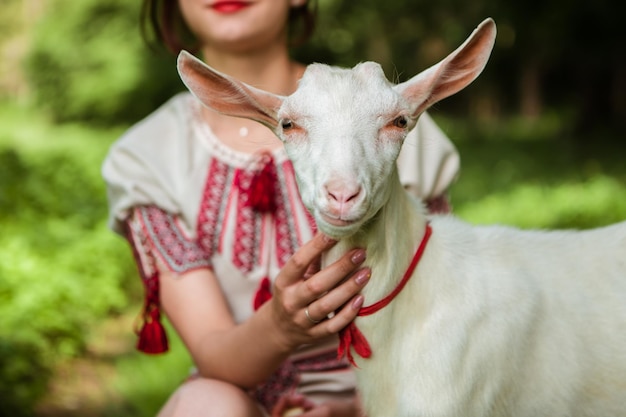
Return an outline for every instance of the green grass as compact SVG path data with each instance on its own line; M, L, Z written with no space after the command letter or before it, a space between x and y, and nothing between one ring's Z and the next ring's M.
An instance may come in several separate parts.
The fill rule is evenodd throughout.
M573 141L565 139L564 127L550 118L532 123L514 120L480 126L468 122L442 118L440 123L455 141L461 156L462 166L459 179L453 186L450 193L455 213L460 217L474 223L502 223L527 228L586 228L604 225L626 219L626 165L623 161L626 154L626 143L614 132L598 132Z

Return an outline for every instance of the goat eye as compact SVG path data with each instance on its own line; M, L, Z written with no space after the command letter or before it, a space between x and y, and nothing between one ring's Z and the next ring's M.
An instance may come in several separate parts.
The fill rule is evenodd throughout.
M281 125L283 130L287 130L293 128L294 126L293 122L289 119L284 119L282 120L281 121Z
M404 128L408 125L408 121L405 116L400 116L395 119L394 118L393 125L396 127L400 128Z

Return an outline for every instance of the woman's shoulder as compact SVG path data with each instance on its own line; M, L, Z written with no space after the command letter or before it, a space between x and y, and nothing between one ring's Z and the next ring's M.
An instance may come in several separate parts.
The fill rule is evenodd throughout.
M131 127L117 140L112 144L103 162L102 173L106 181L110 183L115 181L119 182L140 181L157 181L171 183L180 182L184 172L205 161L197 156L203 154L197 151L200 145L194 134L193 126L195 100L190 93L180 93L170 99L145 118Z
M206 161L205 154L198 152L200 146L193 133L192 123L196 104L195 99L188 93L181 93L171 98L152 113L125 132L110 148L102 164L101 174L107 185L111 216L110 221L116 231L121 230L120 221L127 218L130 208L140 205L155 205L170 213L179 214L187 204L192 207L199 205L196 200L189 202L185 192L186 188L201 187L203 176L190 178L189 172L203 172L198 167Z
M148 146L152 145L157 138L161 146L168 138L171 139L179 138L181 134L189 130L193 111L193 96L188 92L181 92L171 98L143 119L130 127L118 140L118 144L122 145L126 144L141 145L142 143Z

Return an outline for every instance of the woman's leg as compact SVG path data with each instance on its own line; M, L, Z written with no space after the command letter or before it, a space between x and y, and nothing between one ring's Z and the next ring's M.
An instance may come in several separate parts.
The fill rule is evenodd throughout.
M157 417L262 417L263 413L257 404L241 389L231 384L221 381L197 377L188 381L175 391L159 413Z

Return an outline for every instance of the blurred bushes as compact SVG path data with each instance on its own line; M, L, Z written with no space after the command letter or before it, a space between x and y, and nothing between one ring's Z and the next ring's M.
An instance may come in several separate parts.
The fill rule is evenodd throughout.
M527 228L541 228L545 229L560 228L586 229L618 222L626 219L626 186L612 178L600 175L581 183L569 183L558 185L524 184L516 185L509 190L479 198L472 202L467 202L455 211L458 216L478 224L492 224L497 223Z
M0 366L0 415L29 416L36 401L45 390L52 369L58 361L83 353L90 329L102 318L125 308L136 291L135 269L125 242L110 232L105 223L107 209L104 188L98 172L107 143L101 140L106 136L84 128L65 128L43 125L33 131L34 137L19 137L25 132L17 127L26 120L12 120L12 115L0 117L0 228ZM35 117L29 117L31 127L38 124Z
M51 368L46 365L45 352L31 343L22 341L17 338L2 336L2 330L0 330L0 415L5 416L25 417L32 415L31 407L46 391L48 381L51 375Z
M101 124L112 124L136 121L147 114L177 91L183 88L176 72L175 58L164 53L160 54L150 50L144 45L139 32L139 14L140 2L120 0L49 0L42 20L36 25L33 42L26 63L26 73L33 91L36 104L49 112L56 121L80 120Z
M318 62L349 66L368 59L380 62L390 79L402 81L438 61L458 46L485 17L492 16L499 26L498 40L486 70L473 85L437 105L449 112L483 118L504 117L522 111L526 117L534 118L547 110L569 111L576 120L570 122L572 130L587 131L598 125L610 125L623 130L626 111L626 99L614 91L622 91L626 81L626 56L621 47L625 38L620 18L602 2L551 0L540 7L529 7L521 3L486 0L469 2L398 0L381 2L377 0L318 0L319 8L318 28L311 42L293 51L295 57L305 63ZM175 71L175 59L164 52L154 53L142 43L139 28L139 1L109 0L45 0L45 12L36 27L26 66L28 79L38 105L45 108L59 121L78 120L102 123L120 123L136 121L183 87ZM580 26L592 29L581 31Z

